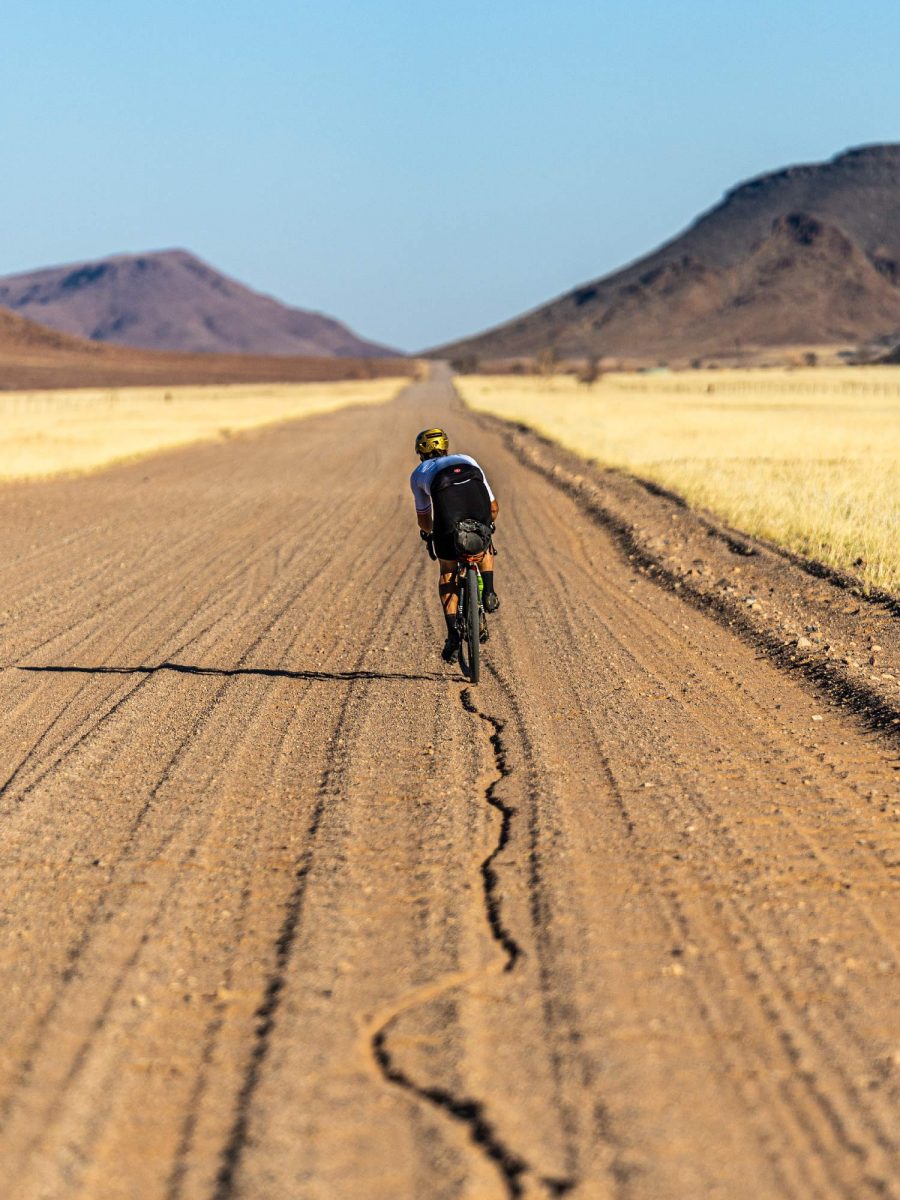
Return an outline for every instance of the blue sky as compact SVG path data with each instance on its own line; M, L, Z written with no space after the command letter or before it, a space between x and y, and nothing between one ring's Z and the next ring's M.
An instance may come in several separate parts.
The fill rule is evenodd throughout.
M739 6L704 0L496 0L439 5L408 0L267 0L263 5L203 0L33 0L6 10L0 23L0 141L4 171L0 203L0 274L117 252L183 246L243 281L288 302L329 312L370 337L413 350L499 322L654 248L744 178L791 163L828 158L851 144L900 139L899 5L878 0L868 4L759 0Z

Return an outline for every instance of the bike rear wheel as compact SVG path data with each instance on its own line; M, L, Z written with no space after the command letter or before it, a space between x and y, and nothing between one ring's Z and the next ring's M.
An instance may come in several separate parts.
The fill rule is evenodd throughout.
M465 591L466 616L465 625L465 632L470 682L474 684L478 683L480 675L480 633L478 571L473 567L466 572Z

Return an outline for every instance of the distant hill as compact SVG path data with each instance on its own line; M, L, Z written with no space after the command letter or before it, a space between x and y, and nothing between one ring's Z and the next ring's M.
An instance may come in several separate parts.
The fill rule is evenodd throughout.
M0 358L11 353L19 355L32 354L37 357L43 354L51 355L58 352L79 351L93 357L98 348L83 340L62 334L13 313L7 309L0 307Z
M412 375L417 364L410 358L364 357L291 357L268 355L197 354L142 350L109 345L56 332L0 307L0 390L149 385L207 384L328 381Z
M610 275L582 285L546 305L484 333L429 351L434 358L476 354L484 358L530 356L551 347L563 355L605 355L669 358L735 353L751 348L795 344L854 344L900 331L900 144L866 146L850 150L823 164L797 166L758 177L729 191L722 202L653 253Z
M219 353L366 357L397 354L388 348L362 339L333 318L284 305L223 275L185 250L177 249L133 255L123 255L0 278L0 304L53 329L101 342L148 349Z

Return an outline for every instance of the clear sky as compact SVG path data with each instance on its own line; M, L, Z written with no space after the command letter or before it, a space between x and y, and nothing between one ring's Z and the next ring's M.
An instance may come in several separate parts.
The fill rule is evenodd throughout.
M256 0L32 0L5 7L0 25L0 274L120 252L183 246L261 291L337 316L367 336L412 350L485 328L639 256L676 232L741 179L791 163L829 158L849 145L900 139L900 5L894 0L847 3L828 0L667 0L453 0Z

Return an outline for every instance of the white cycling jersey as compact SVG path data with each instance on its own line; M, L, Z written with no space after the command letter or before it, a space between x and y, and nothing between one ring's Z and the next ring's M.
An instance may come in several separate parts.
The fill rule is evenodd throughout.
M475 459L467 455L451 454L423 461L411 474L410 483L415 502L416 512L422 514L430 512L432 507L431 492L432 481L436 473L446 467L465 463L475 466L481 473L490 499L493 503L495 498L484 472Z

